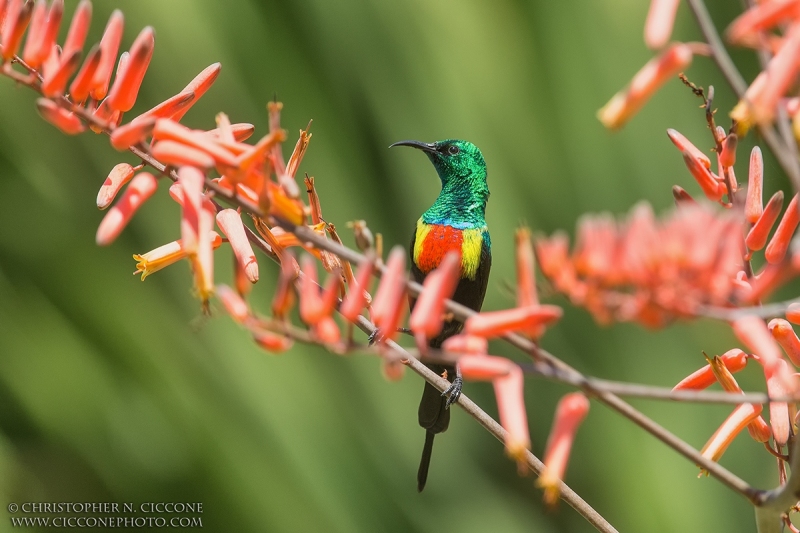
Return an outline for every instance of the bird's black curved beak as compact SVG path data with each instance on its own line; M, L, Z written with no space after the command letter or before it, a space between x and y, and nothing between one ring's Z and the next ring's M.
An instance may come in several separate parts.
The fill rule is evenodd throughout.
M393 143L389 148L397 146L408 146L422 150L426 152L432 153L436 152L436 146L432 143L424 143L419 141L413 140L404 140Z

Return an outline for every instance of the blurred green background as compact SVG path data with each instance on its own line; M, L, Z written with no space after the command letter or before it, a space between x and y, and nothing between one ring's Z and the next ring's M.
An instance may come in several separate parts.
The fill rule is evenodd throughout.
M102 215L93 204L97 190L114 163L135 159L111 149L105 136L66 137L36 116L33 93L0 79L0 455L0 532L11 528L7 502L203 502L203 526L210 531L557 531L581 532L593 529L566 505L547 513L532 477L520 478L497 441L456 408L451 429L437 440L427 490L418 495L414 479L424 436L415 419L422 381L410 373L399 383L385 382L374 357L341 357L302 345L279 357L262 352L219 309L207 320L192 295L188 266L179 264L139 282L131 257L179 237L179 210L162 189L111 248L96 248L93 237ZM541 233L572 228L581 213L607 210L619 215L644 198L660 211L669 208L673 183L699 194L664 130L673 126L705 148L709 139L696 97L674 80L621 133L609 134L594 114L652 56L641 40L648 1L448 0L298 0L290 1L132 0L96 3L90 41L98 40L112 8L123 8L126 18L125 48L145 24L157 28L156 52L132 117L180 90L201 68L221 60L222 76L183 121L193 127L212 128L216 112L226 111L234 122L254 122L259 136L267 131L265 104L276 93L285 104L283 122L293 144L297 131L313 118L313 139L301 169L316 177L325 216L346 234L345 221L362 218L390 244L407 244L417 217L436 197L439 181L421 153L386 148L400 139L466 138L478 144L488 162L491 194L487 215L496 255L485 309L513 305L513 229L523 221ZM748 502L710 478L697 479L697 468L605 407L595 403L579 434L566 481L621 531L753 531L754 523ZM582 311L553 296L548 300L565 306L565 319L544 338L544 346L589 375L670 386L703 363L701 350L719 354L737 344L725 326L708 321L678 324L656 333L630 324L601 329ZM731 408L636 401L635 405L697 447L702 446ZM734 443L721 462L760 488L777 484L774 460L745 435ZM556 401L568 388L531 378L526 391L534 453L542 455ZM715 84L722 118L735 101L711 62L700 56L686 73L699 85ZM252 302L267 311L276 269L265 259ZM491 385L469 383L465 393L496 415ZM687 6L681 6L675 39L699 39ZM733 19L739 4L718 0L709 5L720 28ZM787 187L781 171L768 156L765 192ZM763 389L759 369L748 367L740 381L748 389ZM733 54L749 80L757 70L750 52ZM230 280L230 253L218 251L218 281ZM499 343L495 353L522 358ZM740 155L739 176L746 176L746 156ZM66 1L70 16L77 2ZM739 152L749 153L750 137Z

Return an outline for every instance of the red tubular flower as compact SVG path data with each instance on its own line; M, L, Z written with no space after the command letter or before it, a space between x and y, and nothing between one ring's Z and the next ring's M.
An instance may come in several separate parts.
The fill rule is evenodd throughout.
M24 2L21 0L11 0L7 8L5 18L2 25L2 35L0 41L2 45L2 57L5 62L10 61L17 52L26 28L31 19L34 3L29 1Z
M147 172L142 172L133 179L121 198L107 213L99 225L96 237L96 241L99 246L105 246L111 244L118 236L139 208L157 189L157 180L153 175Z
M539 304L535 276L535 258L531 238L530 229L522 227L518 229L515 234L516 240L516 259L517 281L517 307L525 307ZM545 331L543 327L535 327L525 333L537 340Z
M756 221L754 225L748 233L745 242L748 249L753 250L760 250L765 246L767 239L772 228L780 213L783 204L784 196L783 191L777 191L769 200L761 215ZM748 190L748 200L750 194Z
M45 54L39 54L39 50L45 33L47 21L47 0L36 0L33 10L27 38L22 55L23 60L31 67L35 69L39 67L45 58ZM0 23L3 19L3 12L5 8L5 0L0 0Z
M274 353L281 353L290 349L293 344L292 339L269 331L259 329L253 331L253 339L260 347L267 351Z
M674 185L672 189L673 196L675 201L676 205L680 205L682 203L696 204L696 202L691 195L680 186Z
M765 251L765 257L767 261L773 264L780 263L784 258L787 251L793 235L800 221L800 212L798 209L798 194L795 194L789 204L776 230Z
M243 269L248 279L252 283L256 283L259 278L259 272L257 260L246 234L240 215L235 209L225 209L218 212L216 216L217 224L228 239L234 253L236 259Z
M309 325L313 325L320 321L324 315L322 298L320 296L319 292L316 261L309 255L304 255L301 260L301 265L302 275L300 279L300 286L299 290L300 300L300 315L302 320Z
M491 380L494 386L501 426L508 432L505 439L506 453L520 464L524 461L526 452L530 447L530 441L523 392L523 374L519 366L506 358L486 355L465 355L459 358L458 365L464 379L473 380Z
M684 390L701 390L706 388L713 384L717 381L710 365L706 365L685 378L672 389L673 391ZM742 370L747 365L747 356L741 349L733 349L720 356L721 363L732 373Z
M798 390L796 377L789 368L788 363L781 359L774 368L764 367L767 384L767 391L771 397L782 397L796 395ZM770 424L775 442L781 446L786 445L790 435L790 426L794 416L790 414L789 404L785 402L771 402L769 406L770 414ZM796 410L792 404L792 411Z
M216 295L225 308L227 313L238 323L243 324L249 319L250 313L249 307L245 301L232 289L225 285L218 285L216 288Z
M405 299L405 264L406 252L401 246L395 246L390 253L385 271L381 279L372 308L372 320L381 332L381 341L393 340L397 334L397 327L406 308Z
M442 350L455 353L477 355L484 355L488 353L488 340L484 337L464 334L460 334L449 338L444 341L442 345Z
M188 257L183 248L180 239L161 246L144 254L134 254L133 257L137 262L137 269L134 274L142 274L142 281L151 274L168 266ZM222 243L222 239L217 233L212 231L207 236L213 249L218 248Z
M725 391L732 393L744 394L742 390L720 356L716 356L709 359L709 366L714 376ZM748 431L753 439L759 442L766 442L770 439L771 431L769 427L760 415L748 424Z
M218 145L201 132L194 131L170 119L162 119L157 119L153 134L153 138L158 141L166 140L181 143L196 150L200 151L213 158L216 163L229 167L235 167L237 164L236 158L228 151Z
M178 183L181 188L182 203L181 234L181 239L185 252L191 256L198 253L199 243L199 236L204 234L200 227L200 220L203 198L204 174L196 168L189 166L183 166L178 171Z
M757 360L766 368L775 369L783 359L781 353L781 349L770 333L766 325L762 319L755 316L746 316L735 320L732 324L733 331L737 338L747 346L752 352L758 356Z
M734 132L724 138L723 145L723 150L719 156L720 160L720 164L724 167L733 167L736 160L736 150L738 143L738 137Z
M39 41L31 55L31 60L34 62L28 64L39 66L46 60L55 46L63 14L63 0L53 0L49 10L45 24Z
M794 331L791 325L788 321L781 319L774 319L769 322L768 327L774 338L782 347L784 352L789 358L795 366L800 366L800 340Z
M241 142L249 138L254 133L255 129L254 125L247 123L237 123L231 125L231 129L235 142ZM218 138L222 137L219 127L205 132L208 134ZM244 145L248 148L250 146Z
M355 282L351 284L347 293L344 298L340 307L340 312L344 318L351 322L355 322L362 311L369 302L369 284L373 274L374 268L374 258L366 255L359 265L355 278Z
M725 186L719 181L715 177L708 168L706 168L690 151L683 151L684 162L692 175L698 183L708 199L715 202L719 201L726 192Z
M39 112L43 118L58 128L67 135L75 135L85 131L85 125L75 114L60 107L50 99L42 98L38 98L36 104Z
M445 256L438 267L426 277L423 286L423 291L419 296L412 312L409 325L416 338L418 347L423 352L427 351L427 340L437 336L443 329L443 317L445 309L445 300L452 296L460 279L461 267L461 254L456 251L450 251Z
M706 458L712 461L717 461L739 433L760 415L762 409L761 405L745 403L737 406L734 410L712 436L702 449L701 454Z
M69 56L62 54L62 59L57 69L45 73L41 88L44 96L49 97L60 96L65 90L68 80L77 69L80 64L81 55L81 51L75 51Z
M111 109L123 112L129 111L134 105L143 79L152 57L154 46L154 31L152 27L148 26L141 31L132 45L130 51L130 62L121 74L116 78L108 96L108 104Z
M788 306L785 315L787 320L792 323L796 324L800 324L800 303L793 303Z
M316 323L312 329L313 335L321 342L328 344L335 344L340 340L341 336L339 328L334 319L329 315L321 318L319 322Z
M294 290L294 283L297 278L299 271L299 267L291 251L286 251L281 256L281 270L277 285L272 302L272 309L273 315L277 318L284 318L294 304L295 299Z
M677 10L680 0L651 0L650 6L645 24L644 33L644 41L648 48L656 50L660 49L666 45L670 38L672 31Z
M97 200L97 207L102 210L107 208L112 202L119 191L125 184L129 182L134 175L134 169L129 163L120 163L112 169L98 193Z
M74 102L83 102L89 95L93 82L93 78L101 59L101 50L97 44L90 51L80 70L71 84L69 89L70 97Z
M197 252L194 257L190 256L195 276L195 286L198 296L203 303L205 308L209 299L214 293L214 280L213 247L209 240L200 238L197 247ZM199 235L207 235L213 231L215 208L208 200L204 200L199 213Z
M730 113L731 117L741 124L745 128L754 123L770 123L774 118L780 99L795 81L800 70L800 24L794 23L788 30L783 44L777 53L770 61L765 70L746 91L744 97Z
M145 121L154 120L158 118L170 118L178 112L191 105L195 98L194 93L179 93L138 116L134 118L130 123L133 124Z
M109 85L116 60L123 33L124 23L124 16L122 12L117 9L112 14L107 24L100 42L101 56L100 62L92 80L91 96L96 100L103 100L107 95Z
M214 63L202 71L181 91L181 94L193 93L195 97L188 106L177 111L171 118L176 121L180 121L184 115L203 95L213 84L221 70L221 63Z
M468 318L464 328L464 333L485 337L494 337L501 336L507 333L518 331L526 331L538 326L543 326L559 319L563 313L561 307L550 305L536 305L527 307L491 312L483 312Z
M763 2L756 4L735 19L726 30L725 34L728 41L734 44L749 45L754 42L758 44L759 33L770 29L791 18L796 18L800 13L800 3L796 0L778 0L767 2Z
M690 47L686 44L678 43L669 47L661 54L649 62L636 74L627 88L617 94L602 108L598 112L598 118L608 129L617 129L622 127L649 99L666 81L687 68L691 63L693 55Z
M90 0L81 0L73 16L66 38L63 48L63 56L69 57L76 52L81 52L87 36L91 21L92 11L92 5Z
M152 151L154 157L167 165L178 166L192 166L204 169L209 169L214 167L214 159L205 152L182 143L174 141L164 140L153 144Z
M551 506L556 504L560 491L560 483L565 474L572 446L578 429L589 410L589 401L582 393L577 392L566 395L560 400L556 409L553 425L548 440L544 460L545 468L537 482L538 486L544 489L544 495L545 503Z
M116 150L123 151L127 150L132 146L141 143L151 134L155 124L155 117L137 122L132 122L117 128L110 134L110 140L111 144Z
M752 150L750 158L748 188L745 206L745 217L751 223L755 224L759 219L763 212L763 202L762 198L763 182L763 159L761 151L759 147L755 146Z
M667 129L667 133L669 138L676 147L682 152L689 152L707 168L710 169L711 163L710 158L687 139L687 138L677 131L673 129Z

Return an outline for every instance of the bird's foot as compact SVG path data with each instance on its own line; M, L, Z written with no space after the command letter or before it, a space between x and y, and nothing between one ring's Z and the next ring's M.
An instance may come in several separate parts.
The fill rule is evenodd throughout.
M383 336L379 329L377 328L376 327L368 337L368 346L372 346L382 340Z
M446 390L442 392L442 396L448 396L445 404L445 408L449 409L450 405L457 402L462 392L463 384L463 379L459 372L454 380L451 384Z

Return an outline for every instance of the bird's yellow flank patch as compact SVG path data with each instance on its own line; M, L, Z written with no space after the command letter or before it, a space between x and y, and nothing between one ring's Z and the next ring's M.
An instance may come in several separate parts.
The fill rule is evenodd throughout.
M463 235L462 250L462 277L470 279L475 279L480 262L483 240L482 233L483 229L466 229L462 231Z

